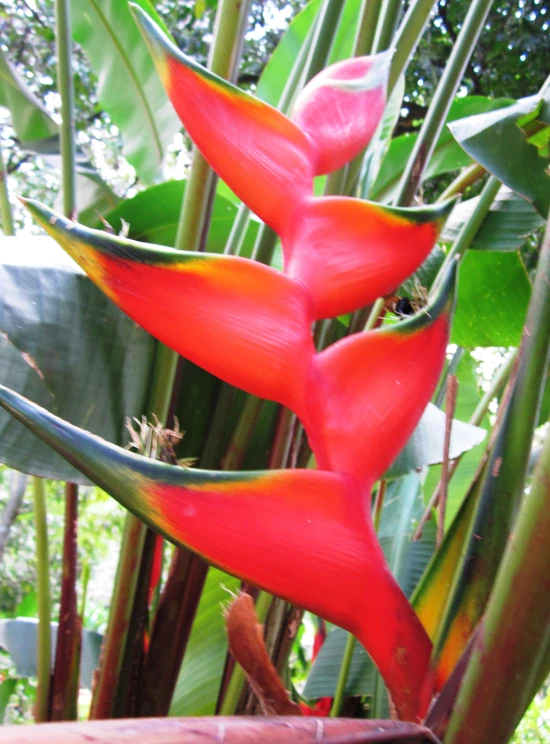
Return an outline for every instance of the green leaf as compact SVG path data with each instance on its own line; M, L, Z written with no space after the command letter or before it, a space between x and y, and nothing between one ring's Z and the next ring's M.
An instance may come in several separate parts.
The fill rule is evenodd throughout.
M542 399L539 413L538 426L540 426L547 422L550 416L550 370L547 375L546 385L545 386Z
M368 147L362 168L361 193L364 198L370 198L370 190L380 170L380 165L390 146L393 133L400 116L405 86L405 76L401 75L395 85L389 100L386 105L382 119L376 133Z
M129 235L132 239L167 246L174 246L179 214L186 185L185 180L167 182L144 190L131 199L125 200L104 217L117 233L122 229L122 220L129 224ZM236 204L216 193L208 237L206 251L219 253L223 251L237 212ZM248 257L251 255L259 224L256 220L250 220L241 255Z
M405 166L416 142L417 134L399 136L392 141L388 152L382 163L378 176L372 188L370 198L376 201L391 202L395 193ZM444 173L456 170L471 164L472 160L455 141L448 128L445 127L437 142L432 156L429 162L423 177L424 181ZM492 99L479 96L469 96L464 98L457 98L451 106L447 120L449 122L479 113L501 108L509 104L511 99Z
M519 346L520 340L531 293L531 285L524 266L518 252L506 252L467 251L459 270L459 290L451 337L451 342L465 347L488 346Z
M217 569L210 567L200 600L183 663L180 672L169 712L170 716L202 716L214 714L227 651L227 641L222 607L230 598L229 592L236 592L240 584L239 580L229 576Z
M0 619L0 646L8 652L16 667L17 673L24 677L37 677L36 661L38 620L34 618L17 618L15 619ZM92 676L99 663L99 657L103 636L95 631L83 629L82 634L82 645L80 678L81 684L90 689L92 688ZM58 623L51 623L52 659L52 666L55 659L55 651L57 639Z
M122 446L129 440L124 423L128 416L142 415L155 346L154 340L114 306L50 238L26 236L5 239L0 259L0 381L64 418ZM0 416L0 461L18 470L54 479L87 483L81 474L3 412Z
M487 216L469 248L471 250L516 251L522 246L528 236L544 225L544 221L530 203L513 191L503 186L499 192ZM454 242L463 226L470 218L479 201L479 196L460 203L455 206L444 227L441 236L441 241Z
M76 42L81 45L89 58L99 80L98 93L99 102L122 133L124 154L142 179L147 183L152 183L157 175L167 146L181 126L159 79L144 41L129 11L127 0L72 0L73 35ZM164 25L148 0L137 0L139 5L164 29Z
M550 125L550 89L547 89L544 97L540 94L522 99L502 110L469 117L451 124L449 129L465 151L500 181L532 202L541 215L545 220L550 209L550 176L547 171L549 164L549 157L542 157L536 145L531 143L528 134L520 127L536 120L543 126Z
M391 570L406 594L410 594L416 585L433 553L435 542L434 528L428 526L419 542L412 542L411 538L416 524L423 511L423 504L419 475L414 473L402 478L397 479L387 486L378 535ZM304 698L311 700L334 695L345 649L348 633L340 628L334 627L329 634L318 655L309 674L303 694ZM372 662L360 644L356 642L345 692L346 695L374 695L377 672ZM368 585L363 590L368 591Z
M443 455L446 415L434 405L430 403L404 449L384 475L384 479L392 479L412 472L424 466L443 462ZM454 459L482 442L486 435L485 430L453 418L450 447L450 458Z
M18 138L23 143L50 137L58 132L58 127L39 100L28 88L4 53L0 49L0 105L9 109L13 127Z
M4 723L4 719L6 714L6 709L10 702L10 698L15 692L20 679L16 677L9 677L0 682L0 724Z
M287 79L310 29L316 19L321 0L312 0L293 19L262 72L256 90L256 97L276 107L283 92Z
M97 226L98 220L98 215L114 208L120 200L111 188L101 177L84 152L77 147L76 154L76 174L77 206L79 222L87 226ZM61 170L62 166L59 134L44 139L26 143L24 150L40 155L47 165L54 169ZM62 194L58 193L55 208L62 212Z

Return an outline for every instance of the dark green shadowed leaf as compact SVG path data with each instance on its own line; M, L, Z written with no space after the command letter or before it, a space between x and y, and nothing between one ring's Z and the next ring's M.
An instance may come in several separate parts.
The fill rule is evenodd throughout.
M499 192L488 214L470 247L471 250L515 251L521 248L527 237L544 225L544 221L529 202L504 186ZM479 200L479 196L457 204L442 230L441 240L451 242L455 240L464 224L471 216Z
M458 300L451 335L451 342L469 348L480 346L518 346L531 294L531 285L526 271L518 252L503 253L480 251L469 251L464 257L459 270L459 287Z
M521 99L503 110L469 117L450 125L450 130L465 151L500 181L532 202L542 217L546 219L550 206L550 177L548 173L549 159L542 156L537 146L530 141L530 134L550 126L550 87L544 95L536 95Z
M131 199L124 201L115 209L103 216L118 234L122 228L122 219L129 225L129 237L135 240L172 247L175 243L179 214L186 185L184 180L168 182L148 188ZM237 207L228 199L218 194L215 199L206 248L208 252L219 253L223 252L237 212ZM242 255L250 257L255 240L259 223L255 220L250 220L243 245ZM96 220L94 227L100 227Z
M115 307L50 238L28 237L5 239L0 260L0 382L14 389L60 416L103 437L109 441L124 446L128 440L125 424L126 417L142 414L155 346L155 341ZM46 477L83 483L87 482L80 473L2 411L0 415L0 461L18 470Z

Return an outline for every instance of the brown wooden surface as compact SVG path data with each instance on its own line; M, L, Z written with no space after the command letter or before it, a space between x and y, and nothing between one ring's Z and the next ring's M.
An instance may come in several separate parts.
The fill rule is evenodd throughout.
M330 744L357 744L373 742L394 742L398 744L433 744L438 742L427 729L412 723L385 721L369 721L353 719L326 719L283 717L212 717L208 718L184 718L134 719L44 724L33 726L0 726L0 742L15 744L187 744L195 743L238 744L289 744L323 742Z

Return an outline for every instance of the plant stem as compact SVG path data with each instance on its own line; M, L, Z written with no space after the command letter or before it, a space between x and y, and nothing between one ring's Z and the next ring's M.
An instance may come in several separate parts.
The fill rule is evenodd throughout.
M374 329L382 311L384 307L384 298L378 298L373 305L364 328L364 331L368 331Z
M394 39L394 46L395 50L391 65L388 87L388 98L393 90L398 79L405 69L422 35L430 15L435 0L417 0L409 5L407 12L398 29Z
M176 250L199 251L205 228L205 222L208 210L209 195L215 187L216 176L196 147L193 153L191 169L180 214L175 245ZM233 0L221 0L217 13L213 40L209 58L208 68L217 75L230 80L233 79L238 69L245 25L249 12L251 0L244 0L238 3Z
M461 229L435 279L432 288L435 289L444 276L449 264L457 257L461 258L470 246L483 223L492 205L501 186L501 184L498 180L491 176L485 185L474 210L471 216Z
M395 202L396 205L407 206L411 204L423 174L445 122L450 106L455 95L492 3L492 0L474 0L470 6L457 40L434 95L433 99L402 177Z
M469 423L475 426L479 426L487 413L490 404L493 399L500 394L509 378L517 358L517 349L510 354L508 358L497 371L491 382L490 386L484 395L470 418ZM437 485L423 514L413 535L412 540L415 541L421 538L423 528L426 523L431 517L431 513L438 503L442 485L441 480ZM462 458L462 454L450 463L448 478L450 480L458 467Z
M61 111L62 121L60 131L60 139L62 163L62 178L63 212L69 218L75 217L76 205L76 171L75 167L76 155L74 136L75 127L74 116L74 92L72 66L72 47L70 9L70 0L55 0L56 35L57 49L57 73L58 91L61 97Z
M9 199L9 194L7 186L7 173L4 162L2 140L0 131L0 216L2 220L2 229L5 236L11 236L15 235L15 231L11 205Z
M304 68L302 79L302 87L326 66L336 31L337 30L344 7L342 0L323 0L316 25L315 30L310 49Z
M336 688L332 706L330 712L330 717L336 717L340 714L344 698L347 681L353 657L356 641L355 636L349 632L347 639L342 662L340 669Z
M51 700L51 720L77 720L78 673L80 662L79 654L80 648L80 625L77 615L76 581L77 567L78 486L72 483L67 483L65 487L65 509L63 555L63 571L57 641Z
M220 709L220 715L233 715L236 709L240 699L246 679L245 674L241 666L237 663L234 667ZM255 605L257 619L260 624L264 622L272 600L272 596L266 592L260 590Z
M389 48L397 25L402 4L401 0L384 0L376 30L375 38L373 46L373 51L377 53L385 50Z
M382 0L363 0L362 6L360 11L353 48L353 56L359 56L368 55L372 53L378 20L382 3Z
M145 525L137 518L129 514L126 518L118 565L111 602L112 611L109 616L108 625L100 659L99 674L90 711L90 719L104 719L112 717L117 695L118 680L126 646L127 634L138 577L138 571L146 530Z
M486 172L484 167L476 163L462 170L461 172L441 194L436 201L437 204L445 201L452 197L463 193L468 187L477 182L480 178L484 176Z
M492 591L481 630L476 641L454 708L445 740L449 744L478 744L489 741L500 742L508 741L530 700L533 678L538 675L540 664L550 639L550 596L547 576L550 563L550 508L550 429L541 456L535 471L531 491L524 498ZM491 679L491 694L487 695L487 679Z
M51 666L51 612L49 574L49 556L46 511L46 502L45 485L43 479L33 476L34 513L36 536L36 561L38 612L39 621L38 626L37 651L37 684L35 722L43 722L48 720L49 697Z

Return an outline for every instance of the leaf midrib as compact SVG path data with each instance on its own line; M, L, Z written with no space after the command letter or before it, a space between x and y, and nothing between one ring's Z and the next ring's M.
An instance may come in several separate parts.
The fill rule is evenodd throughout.
M105 15L98 6L96 0L89 0L90 4L95 11L100 21L106 30L126 68L136 90L139 101L140 99L145 110L147 122L152 132L159 159L160 161L163 155L162 146L160 139L149 104L131 64L123 48L116 37L113 33Z

